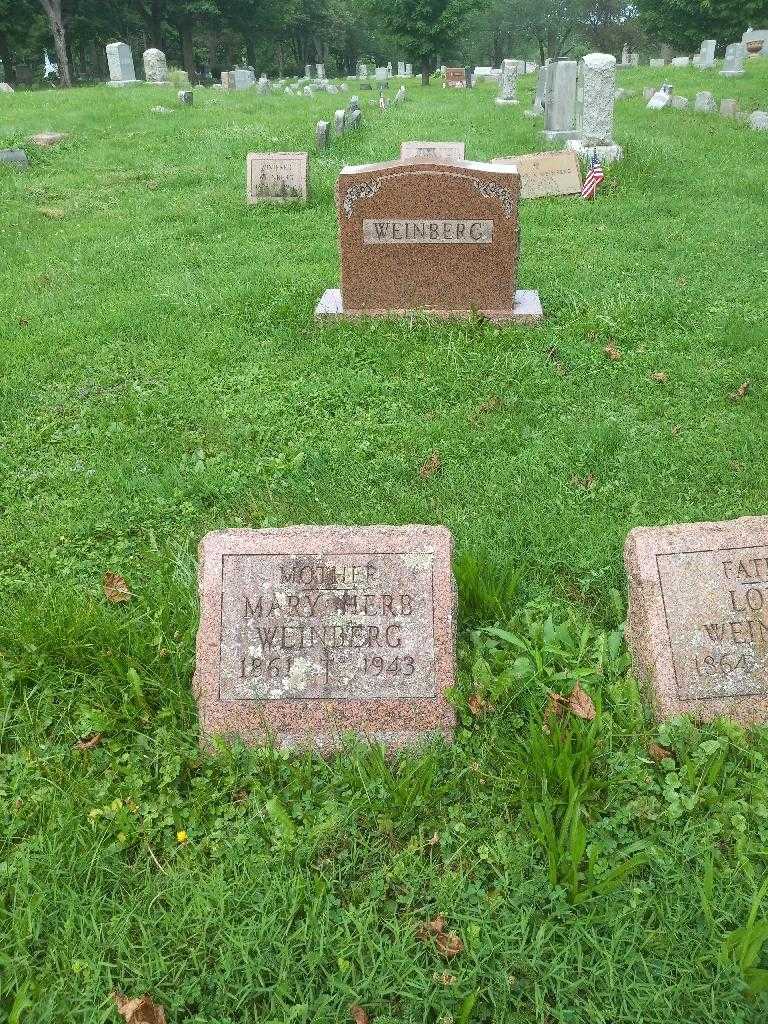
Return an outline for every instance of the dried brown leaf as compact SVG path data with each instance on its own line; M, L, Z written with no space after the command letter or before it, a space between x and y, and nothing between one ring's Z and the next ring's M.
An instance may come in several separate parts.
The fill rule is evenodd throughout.
M352 1004L349 1008L349 1013L354 1024L369 1024L370 1017L364 1008L357 1004Z
M564 713L567 703L567 699L561 694L554 691L548 693L548 702L544 714L545 720L551 717L560 718Z
M662 371L657 371L659 372L654 372L651 376L653 381L658 382L667 382L668 376L666 372Z
M478 408L478 413L488 413L500 409L503 405L502 399L495 395L485 400Z
M621 359L622 355L620 351L613 343L610 343L605 346L603 350L606 356L612 361L617 361Z
M659 763L665 759L674 757L673 751L670 750L654 742L651 742L648 747L648 755L655 763Z
M431 839L426 842L429 847L433 847L438 844L440 840L438 833L435 832L431 838Z
M118 1013L127 1024L166 1024L166 1018L164 1009L161 1005L154 1003L150 996L146 994L137 998L129 998L119 991L113 991L112 996L116 1005Z
M487 705L485 700L478 693L473 693L468 699L467 703L470 711L475 716L480 715Z
M442 467L441 459L439 453L433 452L431 456L423 463L419 469L419 475L424 481L440 471Z
M444 915L439 915L432 920L419 925L416 931L416 937L422 941L425 941L432 937L444 932L446 921Z
M231 798L232 803L237 804L241 804L245 803L248 799L249 795L249 791L246 789L240 789L233 792Z
M576 716L582 719L590 721L596 717L596 710L593 701L587 692L583 689L577 680L567 702L567 706L569 711Z
M87 751L93 749L101 742L103 735L101 732L96 732L78 741L75 745L74 749L81 751Z
M571 476L571 483L573 486L580 487L586 490L592 489L596 483L596 477L591 471L583 477L579 477L578 475Z
M435 944L439 954L443 957L447 959L453 958L463 951L464 945L461 939L454 933L442 932L435 936Z
M748 393L750 386L750 381L744 381L736 391L729 395L729 400L733 402L741 401Z
M440 973L436 972L433 975L433 980L440 982L443 986L449 986L455 984L457 977L445 971Z
M131 600L132 596L123 577L116 573L111 572L107 572L104 578L103 585L104 592L106 597L109 602L114 604L127 602Z
M63 209L51 207L38 207L37 212L41 215L50 219L58 220L65 218L65 212Z

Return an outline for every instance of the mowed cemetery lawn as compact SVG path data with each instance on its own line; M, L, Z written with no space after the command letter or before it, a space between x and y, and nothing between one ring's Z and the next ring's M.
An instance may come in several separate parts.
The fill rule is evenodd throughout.
M523 201L519 287L539 289L547 320L540 329L408 320L316 325L312 309L339 274L333 186L341 166L395 159L401 140L463 140L472 161L538 150L541 121L524 118L535 76L520 83L521 106L496 108L491 86L465 92L408 84L408 104L380 113L376 93L362 92L363 127L314 156L313 127L350 96L268 97L196 89L193 109L178 109L174 89L88 89L0 96L0 146L26 145L31 171L0 166L0 893L0 1018L17 1024L116 1021L112 989L162 1002L172 1024L339 1024L357 1004L378 1024L572 1024L757 1022L765 1019L768 916L768 736L728 725L654 724L621 640L627 598L621 546L630 527L764 514L768 489L766 422L768 137L730 120L674 110L646 112L641 88L667 79L692 100L697 88L739 98L744 110L768 108L768 61L749 61L743 79L672 68L619 72L636 97L617 102L615 137L627 150L592 204L573 198ZM207 530L299 524L442 523L456 535L460 606L457 742L391 760L359 743L329 760L262 749L200 754L191 682L197 621L196 544ZM310 148L311 201L298 208L245 205L245 153ZM596 704L595 720L546 715L549 691L568 693L577 679ZM133 597L110 605L101 588L107 571L123 575ZM60 146L38 151L25 140L43 129L71 133Z

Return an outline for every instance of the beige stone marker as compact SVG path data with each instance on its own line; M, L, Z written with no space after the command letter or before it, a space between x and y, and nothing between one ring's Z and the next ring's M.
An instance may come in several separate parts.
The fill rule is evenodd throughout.
M456 716L444 693L455 680L455 589L452 572L453 537L441 526L299 527L262 530L239 529L207 534L201 542L199 569L200 621L194 686L199 712L201 742L206 746L215 735L259 743L272 736L283 746L335 747L345 732L352 731L395 748L423 741L437 734L451 738Z
M567 151L544 152L514 156L493 158L492 164L511 164L516 166L521 177L521 199L580 194L582 184L580 161L575 152Z
M628 641L637 675L650 685L659 718L686 713L701 721L724 715L744 724L768 722L768 517L748 517L731 521L632 529L627 538L624 557L629 580L630 604L628 624Z
M445 160L452 161L465 159L465 144L461 142L433 142L405 141L401 144L400 160L429 158L433 160Z
M270 202L304 201L308 196L308 154L304 152L249 153L247 159L247 198L249 203Z

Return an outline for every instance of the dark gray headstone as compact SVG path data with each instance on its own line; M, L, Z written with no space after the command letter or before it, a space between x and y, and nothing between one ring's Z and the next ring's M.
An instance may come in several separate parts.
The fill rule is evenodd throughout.
M8 163L16 165L22 169L28 169L29 163L26 153L22 150L18 149L0 149L0 163Z

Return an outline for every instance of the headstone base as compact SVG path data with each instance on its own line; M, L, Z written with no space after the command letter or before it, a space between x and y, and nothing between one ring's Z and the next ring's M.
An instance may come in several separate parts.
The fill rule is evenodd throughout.
M719 75L726 77L739 77L744 75L744 70L721 70Z
M515 105L519 104L519 99L505 99L497 97L495 101L496 105Z
M574 130L559 130L555 131L551 130L545 130L541 133L545 139L549 141L561 142L571 140L576 140L580 138L578 133Z
M419 312L443 320L456 320L469 319L474 313L469 310L444 310L440 309L408 310L344 310L341 289L327 289L315 308L315 318L320 319L331 318L340 319L379 318L408 316ZM475 311L484 318L496 323L507 323L527 325L537 325L543 321L543 311L538 292L534 290L517 290L513 310L481 310Z
M624 153L622 147L616 144L606 145L589 145L585 143L580 139L566 141L565 148L574 152L584 161L590 161L596 155L601 164L609 164L623 159Z
M134 79L135 80L117 81L110 81L106 83L109 87L116 88L120 88L128 86L138 85L143 84L140 80Z

